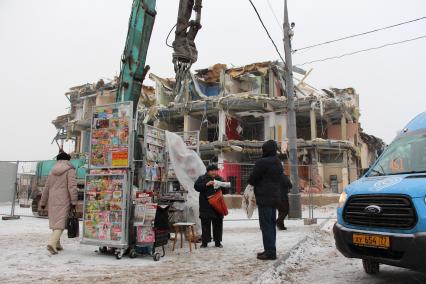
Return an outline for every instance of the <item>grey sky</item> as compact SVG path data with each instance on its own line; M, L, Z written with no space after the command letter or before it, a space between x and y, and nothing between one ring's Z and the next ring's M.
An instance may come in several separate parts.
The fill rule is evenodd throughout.
M110 78L119 73L119 61L124 45L131 5L131 1L93 0L0 0L0 86L2 102L0 115L1 125L0 160L17 160L48 159L57 152L57 146L50 144L56 132L51 122L56 116L66 113L68 104L64 94L70 87L88 82L94 82L103 77ZM308 82L316 87L354 87L361 96L362 126L367 132L383 138L389 142L398 130L416 114L426 109L426 95L423 91L426 39L332 61L304 66L305 69L314 68ZM426 2L421 0L398 1L394 0L289 0L290 20L296 23L295 35L293 43L294 48L420 17L426 16ZM195 64L194 69L206 67L219 62L237 66L253 62L277 59L275 51L267 38L247 0L205 0L202 21L203 27L196 40L199 50L199 61ZM294 64L340 54L426 34L426 20L394 29L294 54ZM173 67L171 61L171 50L165 44L166 35L176 20L178 0L157 0L157 17L147 61L155 74L162 76L173 76ZM265 0L254 0L278 46L282 49L282 33ZM283 14L283 0L269 0L279 20Z

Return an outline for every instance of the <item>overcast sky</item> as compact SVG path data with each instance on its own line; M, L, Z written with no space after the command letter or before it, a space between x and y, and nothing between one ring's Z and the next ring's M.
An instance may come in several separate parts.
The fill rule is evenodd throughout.
M51 143L56 131L51 122L56 116L66 113L69 104L64 94L70 87L118 75L120 58L124 45L132 1L114 0L0 0L0 88L2 101L0 115L1 126L0 160L29 160L48 159L57 153L57 146ZM336 60L308 65L304 69L314 68L308 83L320 88L336 87L341 88L354 87L360 95L361 105L361 123L366 132L381 137L390 142L396 133L416 114L426 110L426 96L424 89L426 54L426 39L416 41ZM307 45L409 20L426 16L426 0L397 1L393 0L289 0L290 20L296 23L293 45L296 49ZM259 61L274 60L278 57L247 0L204 0L202 19L203 27L196 40L199 50L199 61L195 64L194 69L207 67L218 62L237 66ZM294 64L336 55L416 37L426 35L426 21L420 21L393 29L297 53L293 57ZM171 61L172 50L165 45L166 35L176 21L178 0L157 0L157 16L147 60L154 74L173 77L173 67ZM282 31L266 0L253 0L278 46L282 49ZM281 24L283 14L283 0L268 0Z

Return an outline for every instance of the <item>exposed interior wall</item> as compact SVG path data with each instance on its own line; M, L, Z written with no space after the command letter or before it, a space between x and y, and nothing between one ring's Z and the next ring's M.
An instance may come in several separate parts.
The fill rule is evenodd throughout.
M195 131L200 130L201 122L202 121L190 115L184 115L184 131L186 132L191 131Z
M287 118L287 115L285 114L279 114L281 115L276 115L275 120L275 125L276 125L275 129L276 133L275 138L276 136L277 141L281 142L288 138Z
M346 123L346 133L347 137L344 139L342 139L342 128L340 124L328 125L327 130L328 139L337 140L347 140L352 142L355 143L357 139L354 137L358 136L359 128L359 124L354 122L348 122L350 123Z
M369 157L369 151L368 147L366 143L362 142L360 146L361 152L360 150L361 156L361 167L364 169L368 168L370 166Z
M226 117L226 126L225 130L226 132L226 136L228 140L240 140L241 137L239 132L238 131L239 124L238 120L232 117Z
M331 124L327 126L327 135L328 139L337 140L341 140L341 125L339 124L335 124L331 125Z
M297 137L298 139L311 140L311 131L310 127L297 127Z
M112 104L116 102L116 92L114 91L100 91L102 92L98 92L98 94L96 97L96 105L99 106L103 105Z
M354 143L358 140L356 137L358 135L359 127L358 123L353 122L349 122L348 124L347 122L347 140L348 140Z
M253 140L260 141L264 140L265 132L264 130L265 126L264 118L263 117L259 118L249 117L245 116L240 118L240 124L243 129L243 131L241 134L240 140Z
M264 140L274 139L275 141L276 137L275 135L276 129L276 113L274 112L268 112L270 113L265 113L264 118Z
M323 178L325 185L326 183L329 188L331 183L330 176L332 175L336 175L337 177L339 192L340 193L342 192L344 187L348 184L347 176L347 169L344 165L343 163L329 163L327 164L322 164L323 168Z
M162 84L161 83L157 81L156 84L156 88L155 86L156 92L155 91L156 96L156 100L158 104L167 106L171 101L172 101L170 96L167 95Z
M81 103L79 103L75 105L75 114L74 119L78 121L79 121L83 119L83 104Z
M85 98L83 102L83 120L91 120L92 115L93 111L93 108L96 104L96 97L88 97L90 98Z

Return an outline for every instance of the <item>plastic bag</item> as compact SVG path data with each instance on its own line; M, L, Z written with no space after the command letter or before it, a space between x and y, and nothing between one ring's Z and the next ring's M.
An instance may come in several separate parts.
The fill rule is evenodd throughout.
M242 207L243 209L246 213L248 218L251 219L255 208L256 208L256 201L254 191L254 187L251 185L247 185L247 186L244 192L242 202Z
M211 206L213 207L216 212L222 216L227 216L228 214L228 209L226 204L221 190L219 190L213 195L208 197L208 201Z

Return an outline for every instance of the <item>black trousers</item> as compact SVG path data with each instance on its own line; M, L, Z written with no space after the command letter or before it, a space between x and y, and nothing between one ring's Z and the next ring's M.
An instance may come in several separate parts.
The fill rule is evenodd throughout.
M278 213L277 224L279 226L284 226L284 220L287 216L289 212L289 203L288 199L284 199L286 200L281 201L280 205L278 209Z
M276 208L263 206L258 205L258 209L259 219L260 228L262 232L262 236L264 249L266 255L272 257L276 257Z
M215 243L219 243L222 242L223 226L223 218L207 218L201 217L202 235L202 241L203 243L207 243L211 242L212 239L211 234L211 229L213 225L213 241L214 239Z

